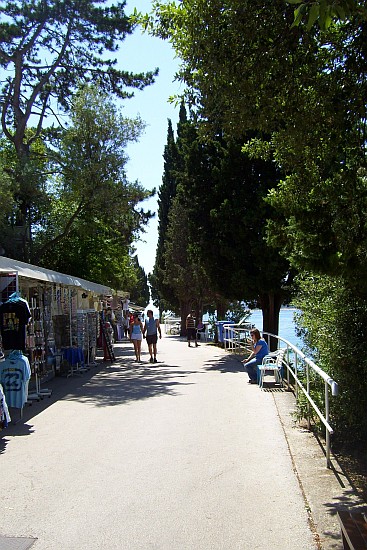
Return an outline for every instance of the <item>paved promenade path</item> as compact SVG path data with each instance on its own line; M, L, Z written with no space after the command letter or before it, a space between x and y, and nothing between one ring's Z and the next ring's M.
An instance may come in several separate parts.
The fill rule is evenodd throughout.
M159 363L150 365L144 340L143 364L134 363L131 343L125 342L115 346L117 361L113 364L101 364L79 378L65 379L56 378L46 385L54 388L54 396L24 410L23 421L3 431L0 441L1 503L0 526L0 549L7 548L5 537L14 537L14 549L27 548L25 537L36 539L31 546L32 550L309 550L317 548L309 523L308 512L293 465L273 394L248 383L240 362L215 346L203 344L195 350L177 337L164 337L159 343Z

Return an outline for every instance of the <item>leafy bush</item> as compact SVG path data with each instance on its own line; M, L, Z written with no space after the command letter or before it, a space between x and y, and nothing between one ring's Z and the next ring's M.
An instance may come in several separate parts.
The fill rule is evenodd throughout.
M349 287L342 278L335 278L308 274L298 277L298 297L293 303L300 311L296 319L299 334L305 342L305 350L324 371L339 384L339 395L330 399L330 423L335 429L335 438L343 442L358 441L365 444L367 437L367 419L366 415L367 395L367 303L364 296L360 295ZM312 396L318 401L317 394L320 390L313 390Z

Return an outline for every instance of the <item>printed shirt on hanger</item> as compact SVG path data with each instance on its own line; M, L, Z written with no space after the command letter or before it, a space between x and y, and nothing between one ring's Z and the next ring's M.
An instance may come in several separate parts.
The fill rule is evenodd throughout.
M16 408L22 408L27 400L28 388L28 383L31 373L29 362L26 356L19 354L13 358L7 357L4 361L0 362L0 382L2 385L8 406Z
M3 349L8 350L16 349L25 351L26 341L26 326L28 323L31 316L28 304L25 300L21 300L14 301L9 301L0 305L0 326L2 338Z

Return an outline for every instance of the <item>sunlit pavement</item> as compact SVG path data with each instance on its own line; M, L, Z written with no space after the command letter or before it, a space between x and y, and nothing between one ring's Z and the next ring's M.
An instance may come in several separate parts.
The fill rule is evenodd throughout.
M239 360L215 346L204 343L190 349L182 338L165 336L158 343L158 363L150 364L146 344L143 340L142 363L135 363L132 343L125 341L115 345L116 363L100 363L82 376L66 379L56 378L46 385L54 389L52 397L25 409L22 421L2 432L1 447L1 495L0 535L8 537L35 537L32 550L152 549L167 550L225 550L254 549L305 550L317 548L307 507L293 464L273 393L260 390L256 385L249 385Z

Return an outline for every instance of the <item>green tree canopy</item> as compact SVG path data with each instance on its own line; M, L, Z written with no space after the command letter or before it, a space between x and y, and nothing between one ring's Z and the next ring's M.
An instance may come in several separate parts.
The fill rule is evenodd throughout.
M265 199L269 189L276 185L280 177L280 173L271 162L252 159L241 151L242 140L234 141L217 134L208 144L195 129L190 144L185 153L186 175L182 185L188 206L191 225L191 238L198 250L198 254L209 278L211 291L227 300L256 301L263 311L264 321L264 329L274 333L278 332L279 311L282 304L288 297L290 272L289 265L276 248L270 247L265 242L267 220L275 216L273 208L266 204Z
M326 30L334 23L358 15L364 22L367 18L367 10L364 1L348 0L320 0L304 2L303 0L288 0L289 4L298 5L294 11L294 20L293 25L296 26L305 22L308 30L317 22L321 29Z
M222 3L188 0L177 5L160 3L155 4L153 32L171 40L182 63L179 76L186 85L186 96L207 135L220 131L236 140L244 136L257 135L246 144L246 152L253 158L269 159L277 164L285 175L270 195L270 203L279 214L279 223L273 218L269 227L271 242L284 252L296 268L339 274L355 279L355 269L361 264L363 280L365 268L360 262L365 255L365 207L366 81L366 26L354 12L350 18L322 33L313 27L309 33L301 27L291 27L293 16L292 7L279 0L267 4L260 0L248 1L227 0Z
M138 206L140 202L152 195L154 191L145 191L138 182L131 183L126 179L125 170L127 159L125 148L128 142L136 140L145 127L140 119L126 119L106 94L92 87L85 87L75 96L69 128L53 133L53 149L50 153L54 176L50 190L51 206L45 217L44 223L36 232L34 243L34 253L43 264L66 272L86 277L88 272L93 273L97 280L118 289L125 289L131 262L128 258L130 246L152 215Z
M98 83L104 92L114 94L122 98L132 95L126 88L141 88L153 82L157 70L143 74L134 74L117 68L117 60L106 58L105 52L114 53L118 50L120 42L134 29L124 11L125 3L107 5L105 0L94 1L76 0L72 2L64 0L51 1L33 0L29 2L17 0L0 2L0 61L3 72L2 82L3 86L1 103L3 132L9 140L13 142L18 153L25 151L42 129L44 118L47 114L56 115L56 106L69 111L71 97L80 83ZM25 140L25 131L31 116L39 120L33 136L29 136Z
M252 159L241 151L241 139L237 143L218 134L209 140L200 136L200 124L187 119L185 107L181 106L175 151L176 160L171 167L175 182L176 196L169 201L168 224L162 238L164 245L163 262L160 269L161 279L158 286L163 296L167 296L167 289L173 291L182 311L186 306L190 309L195 302L199 302L198 311L202 311L202 304L216 302L217 310L221 310L220 304L235 300L249 300L258 302L264 311L264 326L271 332L277 332L279 308L287 296L286 280L290 276L288 262L280 256L279 252L265 243L266 220L272 216L273 210L264 200L269 189L279 181L280 174L272 162ZM166 190L163 183L161 190Z
M176 310L178 307L177 299L169 286L164 283L165 262L164 249L168 223L169 212L174 198L176 194L177 181L177 169L179 157L171 120L168 120L167 143L166 143L163 156L164 160L164 168L161 185L158 192L158 238L155 262L153 270L149 277L153 301L160 311L171 309Z
M130 287L130 300L134 303L140 306L145 307L149 304L150 300L150 295L148 283L148 278L146 274L144 269L140 265L137 256L133 256L132 259L132 265L131 269L134 271L136 278L136 283Z
M135 89L141 89L153 82L158 70L136 74L119 69L113 56L126 36L132 32L133 26L124 12L125 3L111 4L105 0L94 1L88 0L55 0L51 1L35 0L25 2L21 0L8 1L0 1L0 74L1 90L0 95L2 131L4 135L14 146L18 161L13 176L16 180L18 191L16 197L17 204L15 224L22 233L23 249L19 252L22 259L30 259L31 230L33 207L28 165L31 153L31 146L41 133L47 116L60 123L62 114L69 111L72 97L79 86L84 83L97 83L103 92L122 98L130 97Z

